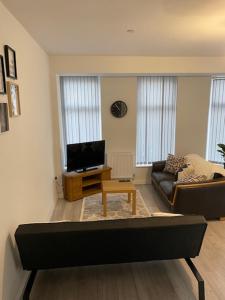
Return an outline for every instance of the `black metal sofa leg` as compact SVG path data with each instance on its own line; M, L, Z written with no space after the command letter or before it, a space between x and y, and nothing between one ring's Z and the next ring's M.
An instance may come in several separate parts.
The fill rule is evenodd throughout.
M37 273L37 270L32 270L26 285L23 295L23 300L28 300L30 299L30 295L33 284Z
M198 282L198 288L199 300L205 300L205 294L204 281L194 264L191 260L190 258L186 258L185 260ZM30 275L26 286L24 292L23 296L23 300L30 300L30 295L35 278L37 274L37 270L32 270L31 274Z
M185 259L187 263L191 270L198 282L198 288L199 300L205 300L205 294L204 281L194 264L191 260L190 258L187 258Z

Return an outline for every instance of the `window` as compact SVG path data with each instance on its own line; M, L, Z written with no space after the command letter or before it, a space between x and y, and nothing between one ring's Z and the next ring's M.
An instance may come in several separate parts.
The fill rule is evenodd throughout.
M64 153L64 166L66 159L65 154L66 145L68 144L92 141L99 140L101 139L101 120L100 97L100 81L98 77L88 76L83 77L81 76L61 76L60 79L61 101L63 133Z
M225 143L225 78L213 78L211 85L211 93L209 110L208 127L207 149L206 150L206 158L211 161L216 162L223 162L222 156L217 152L217 144L221 143Z
M149 165L154 161L166 159L168 153L174 153L175 143L175 129L177 86L177 82L176 77L149 76L147 77L138 77L137 88L138 86L137 105L137 134L136 157L136 162L137 166Z

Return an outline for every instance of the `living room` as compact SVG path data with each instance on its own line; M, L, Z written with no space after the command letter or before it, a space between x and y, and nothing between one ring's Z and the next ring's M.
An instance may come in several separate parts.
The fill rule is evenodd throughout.
M16 228L21 224L50 221L53 215L62 220L71 216L78 221L83 200L68 202L59 197L61 186L61 177L64 170L62 149L63 145L61 103L59 84L60 76L91 76L99 78L101 107L101 137L106 142L106 152L131 152L136 163L136 139L138 78L144 76L175 77L177 88L174 153L178 155L197 154L206 159L206 154L212 79L225 75L223 10L225 5L219 1L180 3L172 1L171 7L162 0L160 4L143 2L141 10L138 1L131 4L126 1L105 4L101 1L69 3L73 8L65 7L65 3L5 0L0 2L0 40L1 48L0 55L4 57L4 46L9 45L16 52L17 79L5 78L19 86L21 113L18 117L9 117L9 129L1 134L1 208L0 253L0 299L20 299L27 281L29 272L23 270L14 236ZM97 267L97 269L79 268L51 271L43 271L36 279L31 299L120 299L197 299L197 285L186 265L179 261L151 262L153 263ZM206 299L224 299L224 237L225 221L214 220L209 222L200 256L194 259L205 281ZM149 208L167 211L151 184L151 166L135 166L132 179ZM122 118L116 118L110 113L111 105L119 99L126 103L128 113ZM0 97L0 103L8 103L7 93L2 93ZM161 31L156 25L159 20L165 18ZM99 295L96 288L102 281L102 290ZM159 33L160 39L155 34L153 28ZM108 33L102 32L105 25ZM70 292L74 284L76 291Z

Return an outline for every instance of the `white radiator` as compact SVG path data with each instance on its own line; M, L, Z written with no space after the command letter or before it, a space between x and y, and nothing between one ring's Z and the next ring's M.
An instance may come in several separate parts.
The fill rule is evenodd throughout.
M131 179L133 178L134 170L134 162L133 153L129 152L110 152L108 153L107 154L107 165L110 167L112 167L111 177L114 179Z

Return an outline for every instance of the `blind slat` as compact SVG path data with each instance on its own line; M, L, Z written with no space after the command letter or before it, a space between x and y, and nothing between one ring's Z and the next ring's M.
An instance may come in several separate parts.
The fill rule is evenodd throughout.
M98 77L90 76L61 76L60 79L61 101L63 136L64 147L63 148L63 154L64 166L66 163L66 145L76 143L92 141L101 140L101 126L100 93L100 82Z
M136 155L136 165L148 165L155 161L165 159L169 153L174 153L175 147L175 134L176 112L177 82L176 77L144 76L138 77L137 86L138 90L137 95L137 132Z
M218 147L217 144L221 143L225 144L225 128L224 130L225 124L225 79L219 78L212 78L211 93L209 112L208 129L207 146L206 153L207 159L214 162L219 162L217 163L223 162L223 158L217 151Z

